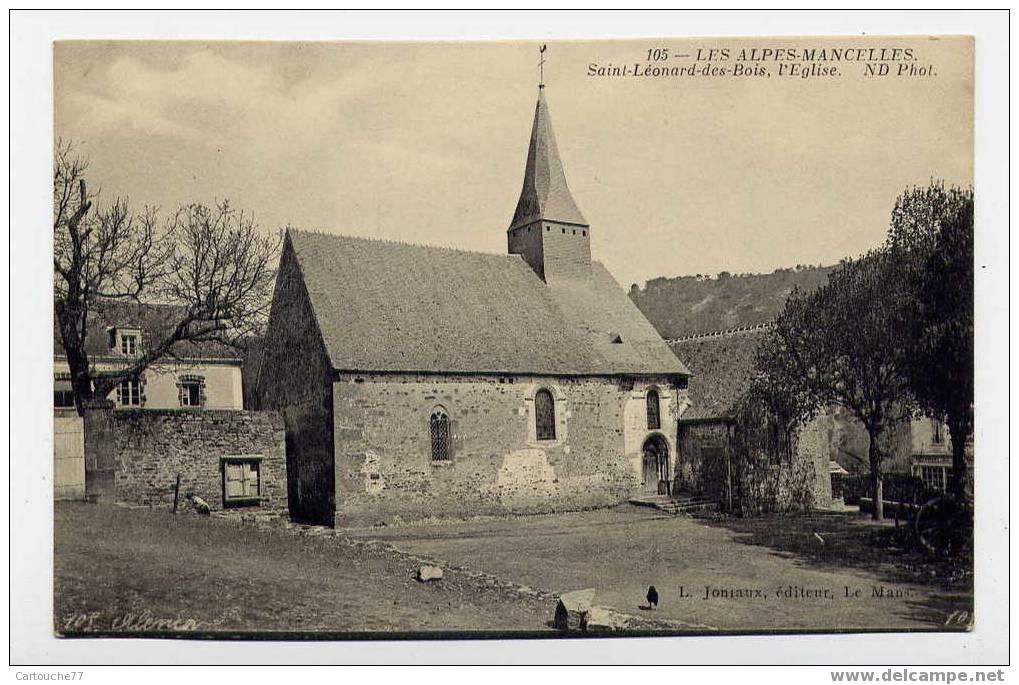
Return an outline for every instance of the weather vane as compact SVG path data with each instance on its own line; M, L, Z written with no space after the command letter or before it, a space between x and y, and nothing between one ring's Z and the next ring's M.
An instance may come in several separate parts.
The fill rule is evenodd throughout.
M547 46L543 44L539 49L539 54L540 58L539 63L539 88L544 88L543 75L543 66L545 62L544 54L546 50Z

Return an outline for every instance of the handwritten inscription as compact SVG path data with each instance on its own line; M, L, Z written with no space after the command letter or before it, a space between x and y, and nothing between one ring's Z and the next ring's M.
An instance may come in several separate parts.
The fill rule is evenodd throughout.
M73 613L66 616L58 623L62 631L72 633L95 632L123 632L128 633L151 632L192 632L202 630L209 630L222 626L226 617L215 620L206 620L182 615L174 616L159 616L147 609L138 612L110 613L99 611Z

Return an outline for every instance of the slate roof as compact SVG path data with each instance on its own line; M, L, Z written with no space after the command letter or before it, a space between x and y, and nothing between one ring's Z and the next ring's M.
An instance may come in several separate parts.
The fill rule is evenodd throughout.
M520 196L509 230L513 230L542 219L580 225L587 225L568 188L563 167L558 150L543 89L541 88L536 106L525 170L525 176Z
M676 355L685 361L694 375L689 381L688 390L692 405L680 416L680 421L728 418L735 404L747 389L755 374L756 353L767 327L754 327L669 341L669 346Z
M553 375L685 375L689 373L601 264L594 262L590 284L546 285L518 255L500 255L291 230L285 250L296 256L333 368L352 371L503 373Z
M120 301L104 301L100 311L93 310L90 314L90 321L87 326L86 349L91 360L104 359L126 360L117 350L111 350L108 329L112 327L139 329L141 333L141 352L145 351L147 345L165 338L179 320L179 308L171 305L126 302ZM173 351L176 356L183 359L210 359L241 362L240 352L222 343L181 341L174 346ZM54 320L54 352L60 357L65 355L57 323Z

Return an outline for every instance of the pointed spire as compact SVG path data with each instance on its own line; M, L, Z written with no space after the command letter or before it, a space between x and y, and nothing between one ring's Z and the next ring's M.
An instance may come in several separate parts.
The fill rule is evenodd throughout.
M588 225L569 191L558 151L544 94L544 86L540 85L533 123L522 191L511 223L510 230L541 220L553 221L584 226Z

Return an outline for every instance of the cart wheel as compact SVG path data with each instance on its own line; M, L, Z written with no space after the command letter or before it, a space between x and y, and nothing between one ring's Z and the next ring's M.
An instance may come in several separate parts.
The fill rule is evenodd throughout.
M924 504L916 516L915 527L917 537L922 547L929 553L935 556L948 556L965 547L972 539L972 516L969 509L951 497L941 496L933 499Z

